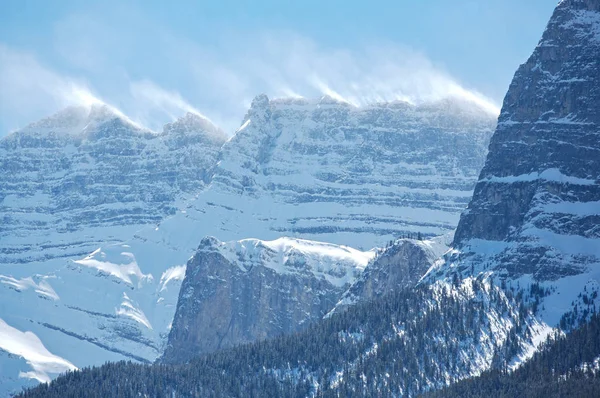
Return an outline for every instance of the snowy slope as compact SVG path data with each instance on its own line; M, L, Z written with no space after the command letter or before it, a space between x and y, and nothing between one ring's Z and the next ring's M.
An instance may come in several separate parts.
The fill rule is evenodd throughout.
M0 314L4 322L22 332L30 331L36 335L49 352L79 367L101 364L108 360L116 361L126 359L145 362L151 362L162 353L174 314L180 286L185 270L185 262L178 267L158 267L142 271L126 245L117 245L111 248L121 253L119 258L107 261L104 251L98 250L87 256L74 260L64 260L60 266L56 261L36 264L2 266L0 277ZM13 380L12 384L1 384L4 389L28 382L28 378L36 376L36 368L25 362L7 346L0 349L14 354L9 358L3 358L2 375ZM37 269L43 269L44 273L30 273ZM56 263L56 268L49 267Z
M4 369L6 358L6 354L19 356L30 366L32 370L18 375L20 377L36 380L40 382L50 382L50 375L55 376L64 372L77 369L73 364L68 361L49 352L37 336L30 331L22 332L0 319L0 349L5 352L0 352L0 380L2 380L2 385L14 389L21 384L14 375L9 371Z
M348 245L365 250L382 245L406 232L420 232L425 235L437 235L454 230L461 211L467 204L487 151L488 140L495 126L496 117L474 104L454 99L418 106L400 102L358 108L326 97L319 100L291 99L270 100L264 94L255 99L236 135L224 145L222 155L210 187L188 206L185 214L179 214L160 224L160 231L143 234L144 240L193 247L202 236L212 235L222 240L236 240L249 237L268 239L289 236Z

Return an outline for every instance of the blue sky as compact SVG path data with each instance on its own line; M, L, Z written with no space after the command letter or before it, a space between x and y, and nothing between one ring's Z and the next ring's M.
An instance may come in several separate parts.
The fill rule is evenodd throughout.
M499 107L516 68L527 59L540 37L558 0L505 0L498 2L476 0L286 1L263 0L247 1L139 1L3 0L0 5L0 136L70 104L85 103L98 99L117 107L133 119L154 129L187 111L202 113L230 132L236 128L252 98L263 91L273 97L293 95L316 97L326 93L360 104L381 100L407 99L414 101L433 99L450 94L474 95Z

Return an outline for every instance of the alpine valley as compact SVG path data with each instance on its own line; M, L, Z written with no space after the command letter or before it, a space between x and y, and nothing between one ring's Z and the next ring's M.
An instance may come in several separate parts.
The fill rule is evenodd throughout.
M405 102L379 103L358 107L327 96L317 99L255 97L238 130L230 138L206 118L190 113L156 133L142 128L108 105L66 109L0 140L0 392L6 395L68 373L20 393L25 397L133 396L222 397L328 397L351 396L414 397L419 395L536 396L556 386L577 396L597 390L600 336L597 332L600 279L600 0L560 0L532 56L519 67L507 92L499 118L477 102L459 96L415 105Z

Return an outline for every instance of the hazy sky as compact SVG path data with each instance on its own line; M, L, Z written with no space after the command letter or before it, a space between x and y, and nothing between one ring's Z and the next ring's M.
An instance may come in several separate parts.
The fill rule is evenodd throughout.
M230 132L238 126L252 98L263 91L272 97L289 96L317 97L325 93L359 104L382 100L406 99L414 101L433 99L450 94L472 96L499 108L516 67L525 61L539 40L557 0L411 0L352 1L322 0L287 1L283 0L141 1L1 0L0 5L0 136L71 104L87 103L100 99L118 108L133 119L154 129L188 111L202 113Z

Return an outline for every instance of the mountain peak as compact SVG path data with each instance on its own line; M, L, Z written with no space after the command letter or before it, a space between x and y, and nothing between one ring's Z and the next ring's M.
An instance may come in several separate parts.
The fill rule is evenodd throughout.
M600 2L596 0L561 0L558 5L558 8L562 7L571 8L584 9L592 11L600 11Z
M247 125L251 120L265 120L269 118L271 113L270 108L270 100L266 94L260 94L253 99L249 109L243 120L243 126Z
M117 109L109 105L102 103L86 106L70 106L63 109L50 116L41 119L28 125L21 129L17 132L29 134L40 134L77 135L87 132L98 126L114 120L119 120L124 124L136 130L147 130L134 122Z
M116 108L110 105L103 103L98 103L90 105L84 131L89 131L97 127L106 123L117 121L119 122L128 128L135 130L146 132L150 132L151 131L135 122Z
M123 117L123 115L114 108L113 108L105 104L94 104L90 106L88 116L88 121L96 121L101 122Z
M26 126L18 131L29 133L35 132L42 133L73 134L79 132L84 128L90 109L83 106L70 106L52 115L41 119Z
M600 187L596 182L600 177L599 139L600 135L600 73L600 0L564 0L555 10L539 44L528 61L519 67L506 95L497 128L491 140L489 154L467 211L461 216L453 245L458 249L486 252L489 260L478 258L476 263L496 265L514 276L528 274L539 280L550 280L584 273L600 262L600 253L597 249L600 234L589 226L597 224ZM486 245L491 250L472 249Z
M214 141L226 142L228 136L218 127L211 122L208 118L193 112L187 112L186 114L173 122L165 125L163 129L163 134L187 134L194 133L206 136L208 138Z
M326 94L320 98L318 104L321 105L340 105L346 107L354 107L354 105L341 97L335 97L328 94Z
M263 93L258 95L253 99L251 104L251 108L259 109L268 107L270 102L269 97L265 94Z

